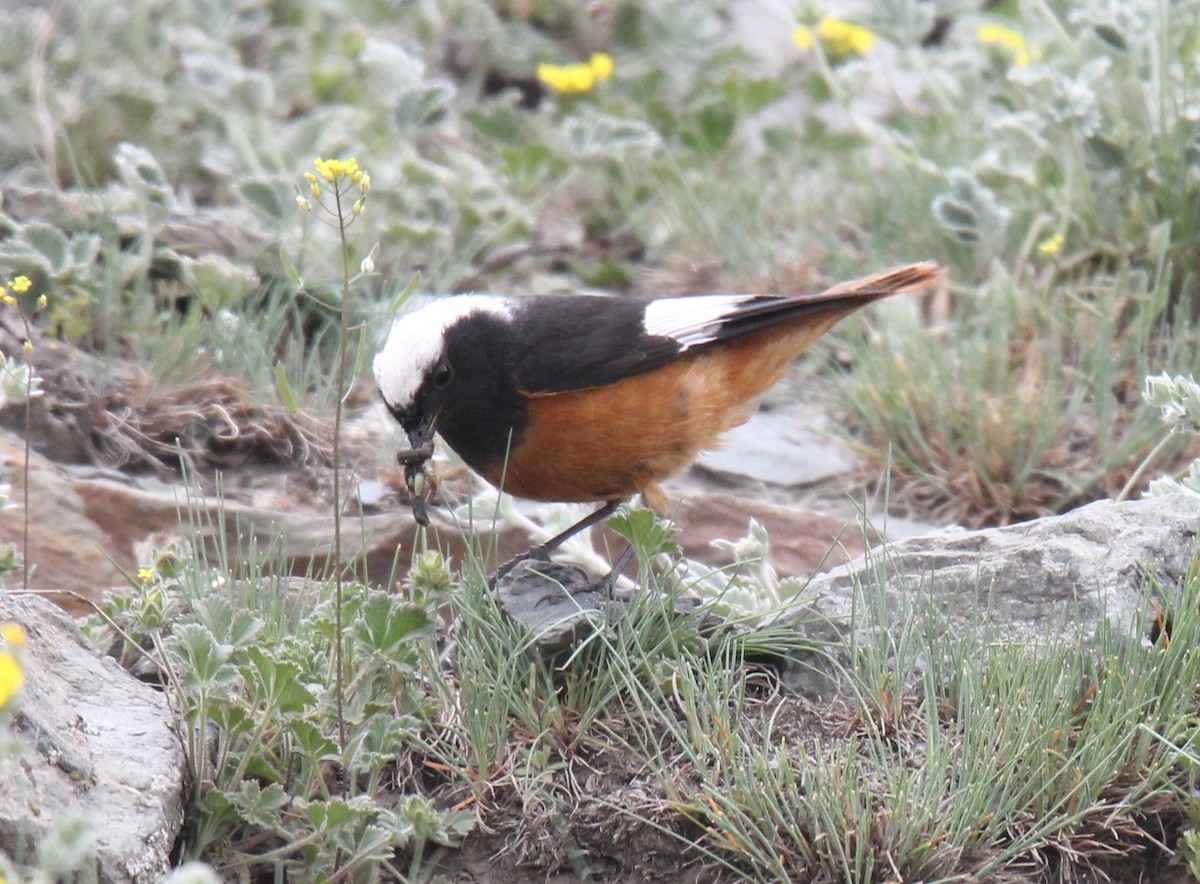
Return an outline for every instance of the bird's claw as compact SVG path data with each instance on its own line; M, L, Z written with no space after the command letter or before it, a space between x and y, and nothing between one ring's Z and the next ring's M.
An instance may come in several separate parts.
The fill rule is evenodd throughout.
M493 584L503 579L516 567L524 562L530 561L540 563L548 563L552 561L549 552L543 545L535 545L525 552L517 555L499 567L492 579Z

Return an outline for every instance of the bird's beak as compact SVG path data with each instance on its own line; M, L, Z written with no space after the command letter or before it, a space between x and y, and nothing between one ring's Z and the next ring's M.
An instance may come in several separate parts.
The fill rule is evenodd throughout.
M401 462L407 465L411 463L422 463L432 457L433 447L433 440L436 424L437 413L428 413L421 416L417 423L406 431L410 444L410 451L401 452Z

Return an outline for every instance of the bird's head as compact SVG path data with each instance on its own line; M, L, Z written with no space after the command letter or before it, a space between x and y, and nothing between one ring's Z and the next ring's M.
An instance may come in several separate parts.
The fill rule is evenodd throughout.
M373 361L373 373L385 404L404 430L414 451L430 450L439 419L456 388L471 369L470 361L472 331L485 318L507 320L511 312L503 298L479 295L463 295L435 301L414 312L399 317L391 327L384 345Z

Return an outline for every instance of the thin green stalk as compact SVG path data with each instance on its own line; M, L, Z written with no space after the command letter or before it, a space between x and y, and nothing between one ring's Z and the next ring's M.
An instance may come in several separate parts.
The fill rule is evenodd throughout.
M31 364L26 377L26 391L24 407L23 483L23 498L22 579L22 590L29 590L30 561L29 550L30 526L30 508L29 503L30 485L31 433L32 432L31 409L32 388L34 376ZM30 333L26 322L26 335Z
M334 193L339 224L338 228L342 257L343 281L342 301L338 311L340 327L335 383L336 395L332 448L334 519L333 561L335 590L335 695L339 750L344 751L346 744L344 709L343 612L343 587L341 529L340 430L345 392L348 326L347 309L350 277L345 227L339 189L335 189Z

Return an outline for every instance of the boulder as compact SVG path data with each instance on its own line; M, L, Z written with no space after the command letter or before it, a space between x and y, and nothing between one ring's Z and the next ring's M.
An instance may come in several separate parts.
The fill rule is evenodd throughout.
M1169 605L1196 557L1197 530L1200 525L1200 498L1182 494L1131 501L1099 501L1061 515L993 529L945 532L911 538L871 550L855 560L811 579L801 604L784 616L813 638L843 640L854 627L875 628L881 616L893 632L917 617L959 635L1031 645L1090 642L1105 621L1120 634L1151 637L1156 618L1152 595ZM798 686L810 693L823 693L829 682L820 680Z
M70 617L52 603L32 595L17 595L0 591L0 623L14 622L24 628L28 638L19 655L27 679L5 713L6 727L18 742L18 752L0 756L0 852L19 862L32 863L57 826L75 820L85 821L99 882L155 882L169 871L169 854L183 825L186 764L184 750L165 696L90 648Z

